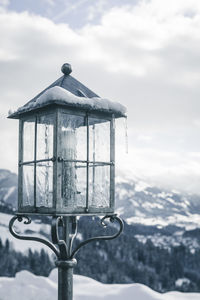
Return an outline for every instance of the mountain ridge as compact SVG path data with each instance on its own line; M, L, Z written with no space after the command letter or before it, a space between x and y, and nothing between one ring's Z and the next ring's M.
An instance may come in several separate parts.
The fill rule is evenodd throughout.
M126 178L123 176L117 176L116 179L115 191L116 197L116 212L130 224L136 223L151 226L151 225L165 227L169 225L173 225L182 227L186 227L187 230L191 230L199 226L200 222L200 195L183 193L177 191L164 189L159 187L154 186L138 178ZM18 179L16 174L6 169L0 169L0 206L11 206L16 209L17 205L17 189Z

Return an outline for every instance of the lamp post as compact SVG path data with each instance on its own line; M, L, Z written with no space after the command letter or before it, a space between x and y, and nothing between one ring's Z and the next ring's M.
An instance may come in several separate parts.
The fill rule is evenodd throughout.
M81 247L92 241L113 239L120 235L123 229L123 222L114 212L115 189L114 191L115 169L115 118L125 117L125 108L121 105L101 98L70 75L72 67L68 64L64 64L61 69L64 75L14 113L8 118L19 119L19 158L18 181L18 210L15 216L10 220L9 227L10 232L15 238L40 242L51 248L57 258L56 265L58 269L58 300L71 300L73 292L73 269L76 264L75 256ZM77 216L93 216L95 215L104 216L101 220L101 224L105 226L104 219L119 223L119 229L114 235L94 237L80 243L77 247L73 249L73 241L77 232ZM24 219L24 224L31 224L31 215L45 215L52 216L51 237L53 241L16 233L13 226L16 221L22 222Z

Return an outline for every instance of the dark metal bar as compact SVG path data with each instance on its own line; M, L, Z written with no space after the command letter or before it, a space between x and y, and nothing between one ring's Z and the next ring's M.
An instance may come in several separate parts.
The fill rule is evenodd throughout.
M18 168L18 210L20 210L23 205L23 167L21 167L20 162L24 161L23 160L23 134L24 122L21 120L19 120L19 146L18 159L19 163Z
M56 217L53 217L52 224L52 240L53 244L47 240L36 237L30 236L26 236L20 235L14 231L13 227L16 220L20 222L25 218L24 224L30 224L31 220L28 216L22 215L23 216L17 215L10 220L9 227L10 232L15 238L23 240L36 241L44 244L50 248L54 252L57 257L56 265L58 268L58 300L73 300L73 269L77 263L75 259L73 258L78 251L79 251L81 247L93 241L106 240L110 240L115 238L119 236L123 229L123 222L120 218L115 215L110 215L104 216L101 220L101 225L106 226L105 222L104 224L105 219L109 219L111 223L112 222L117 221L120 226L119 230L114 234L110 236L100 236L89 239L79 244L75 249L76 250L71 251L73 240L76 234L77 230L77 223L75 217L68 217L64 218L60 216ZM60 239L58 227L61 226L63 230ZM69 225L71 221L72 229L70 234L70 229ZM68 248L66 242L69 241ZM54 246L55 243L59 249Z
M36 210L36 167L37 151L37 117L36 115L35 122L35 133L34 148L34 162L35 160L34 165L34 207Z
M66 242L64 239L64 226L63 217L59 216L57 217L53 217L52 221L51 234L53 244L59 245L58 246L60 251L59 252L59 259L64 260L68 259L69 256L68 249ZM62 235L60 238L60 232L59 228L62 229Z
M93 163L93 159L92 161L88 160L74 160L70 159L72 160L67 159L63 159L59 158L59 161L62 162L62 161L67 162L73 162L88 163ZM111 165L114 163L112 162L108 162L98 161L94 161L97 163L101 163L109 165Z
M113 164L99 163L89 163L89 166L87 167L91 168L92 167L93 168L101 166L101 167L106 166L112 166ZM74 167L78 169L79 168L84 168L87 166L83 165L77 165Z
M96 148L95 139L95 125L92 126L93 132L92 130L93 134L93 137L92 135L93 141L93 158L92 173L92 188L93 192L92 197L92 203L94 203L94 197L96 196L95 193L95 166L97 166L95 160L95 153L96 149L94 148Z
M120 226L118 232L113 235L109 236L100 236L94 237L82 242L75 248L71 254L70 258L72 259L77 253L80 249L81 248L87 244L94 241L106 240L110 240L114 239L119 236L122 232L124 227L123 221L118 217L116 215L112 215L110 216L106 216L101 219L101 226L102 224L105 228L107 226L104 222L105 219L109 219L112 223L116 220Z
M56 266L58 267L58 300L72 300L73 298L73 269L76 264L76 260L74 259L69 259L71 260L59 261L56 262Z
M13 228L13 226L16 220L19 220L17 221L22 222L24 217L27 221L24 221L24 224L30 224L31 222L31 221L30 217L26 216L13 216L9 223L9 230L12 235L16 238L18 239L25 240L34 241L42 243L49 247L55 254L59 259L60 254L59 253L59 252L55 246L50 242L44 239L43 239L36 237L30 236L32 237L20 235L15 232Z
M110 160L112 164L111 163L110 172L110 206L113 210L114 212L115 196L115 117L116 116L112 115L112 119L110 123Z
M69 242L70 226L70 217L64 216L63 219L63 238L66 243L67 247L69 247Z
M87 173L86 177L87 175L86 184L86 212L88 212L89 208L89 120L88 113L86 117L87 133L87 163L86 161L87 167L87 172L86 175Z
M52 161L54 162L55 161L55 157L51 157L53 158L45 159L36 160L24 162L19 163L19 166L31 164L32 163L33 164L41 162Z
M77 220L76 216L72 216L70 217L71 221L71 229L69 243L68 247L69 255L71 255L72 251L73 242L77 234Z
M96 161L93 163L94 162L90 162L88 163L96 166L100 165L98 166L103 166L103 165L107 166L111 166L114 165L114 162L104 162Z
M57 108L54 117L53 142L53 159L52 157L53 165L53 207L55 211L56 209L56 208L57 200L56 202L57 197L57 193L58 185L57 181L58 167L58 163L56 158L58 155L58 110Z

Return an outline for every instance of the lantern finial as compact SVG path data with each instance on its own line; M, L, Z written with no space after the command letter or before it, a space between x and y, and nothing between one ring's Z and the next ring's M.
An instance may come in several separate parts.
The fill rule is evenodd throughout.
M69 75L72 71L71 65L68 63L64 63L61 68L61 72L62 71L64 75Z

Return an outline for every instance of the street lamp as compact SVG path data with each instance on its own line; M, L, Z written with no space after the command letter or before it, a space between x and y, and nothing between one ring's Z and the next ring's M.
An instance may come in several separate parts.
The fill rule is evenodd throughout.
M76 264L75 255L82 246L94 240L113 239L121 233L123 226L121 219L114 214L115 188L114 190L115 170L115 118L125 117L125 108L120 104L101 98L70 75L72 67L68 64L64 64L61 69L64 75L30 101L9 116L8 118L19 119L19 158L18 181L18 210L15 216L10 221L9 228L12 235L19 239L38 241L45 244L51 248L57 256L58 276L58 300L67 300L72 299L73 268ZM76 217L81 215L103 215L102 224L106 218L112 222L117 221L120 226L119 231L112 236L95 237L80 243L74 250L72 246L77 230L77 222ZM52 215L52 242L37 237L21 236L14 231L13 225L16 220L20 222L25 218L25 224L29 224L31 220L30 215ZM63 228L60 234L59 227Z

